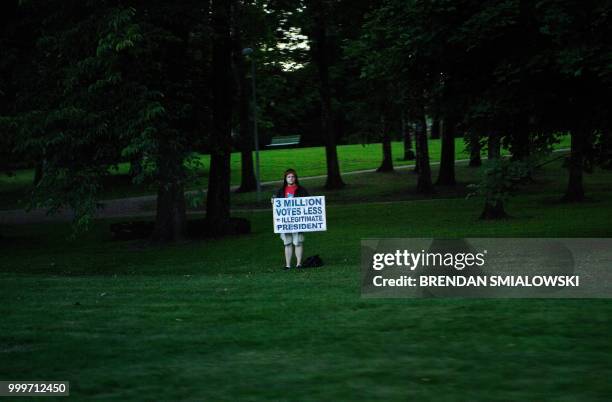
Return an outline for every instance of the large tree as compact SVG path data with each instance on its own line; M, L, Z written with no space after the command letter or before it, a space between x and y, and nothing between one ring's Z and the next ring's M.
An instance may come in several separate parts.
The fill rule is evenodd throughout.
M183 189L189 178L195 150L203 148L208 104L205 77L209 58L206 43L208 10L195 0L173 6L161 1L128 3L116 1L93 3L71 1L51 2L23 2L20 8L21 19L17 24L36 22L33 34L35 38L32 54L18 61L23 66L36 66L36 74L25 71L15 78L20 90L14 102L14 111L5 118L14 122L19 140L17 148L29 156L44 161L41 180L34 189L32 204L53 210L68 207L74 210L77 224L85 225L95 213L103 178L111 173L110 168L125 160L139 161L142 166L134 180L154 183L158 190L157 216L154 237L160 240L179 239L184 233L185 222Z
M312 54L318 70L321 116L321 130L325 139L325 148L327 172L327 176L325 186L328 189L335 189L344 187L344 183L341 177L336 146L336 134L333 120L332 99L330 77L331 57L333 50L333 41L329 33L330 29L330 16L332 11L329 7L329 3L322 0L309 0L307 3L307 10L311 17L311 28Z
M212 77L213 103L212 112L213 123L210 148L210 167L206 209L207 224L214 234L223 234L228 228L230 213L230 168L231 146L232 88L231 38L230 34L231 22L232 2L224 0L212 0L212 31Z

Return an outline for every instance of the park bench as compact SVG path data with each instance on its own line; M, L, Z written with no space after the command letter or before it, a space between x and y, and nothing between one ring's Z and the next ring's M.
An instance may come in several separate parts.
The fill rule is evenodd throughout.
M292 135L290 136L279 136L273 137L272 136L271 143L265 146L269 147L279 147L284 146L295 145L299 144L301 135Z

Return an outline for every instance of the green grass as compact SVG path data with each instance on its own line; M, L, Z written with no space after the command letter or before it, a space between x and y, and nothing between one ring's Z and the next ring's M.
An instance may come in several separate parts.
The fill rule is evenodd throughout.
M326 175L325 149L321 147L277 150L261 150L260 155L260 161L262 181L269 181L282 180L282 174L289 167L296 169L301 177ZM377 168L381 163L382 152L380 144L367 144L365 145L346 145L338 146L338 154L341 171L344 173L352 171ZM22 170L12 177L0 176L0 209L13 209L25 206L33 178L33 170ZM114 199L149 194L155 194L155 188L149 184L134 185L126 174L129 169L129 165L124 163L119 165L112 175L106 178L103 183L102 199ZM207 173L209 165L209 155L201 155L200 160L204 169L199 173L201 177L187 188L191 189L207 188ZM231 160L231 185L240 185L241 159L239 153L233 153ZM403 161L399 159L403 156L403 142L393 142L392 146L395 166L412 165L414 161ZM429 150L432 163L440 160L440 140L429 140ZM456 159L468 159L463 138L456 138ZM569 136L564 136L556 148L569 148Z
M334 203L328 207L328 231L306 235L306 254L320 253L327 266L304 272L280 272L283 260L281 242L271 231L271 212L246 212L239 214L252 220L252 235L189 242L155 249L139 242L112 242L106 221L98 221L92 230L73 243L65 240L71 229L63 224L5 226L0 267L0 377L4 379L47 379L70 380L73 399L96 397L117 400L332 400L504 400L605 401L612 391L611 303L606 300L471 300L451 299L369 300L360 298L359 240L366 237L611 237L609 218L612 213L611 173L599 171L584 178L593 198L579 205L556 202L566 179L551 172L537 177L539 181L507 205L512 219L496 222L477 221L481 201L477 199L432 200L361 204Z

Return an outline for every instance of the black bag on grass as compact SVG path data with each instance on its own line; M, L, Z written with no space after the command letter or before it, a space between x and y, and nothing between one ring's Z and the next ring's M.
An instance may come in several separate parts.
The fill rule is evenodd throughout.
M318 256L320 255L309 256L303 263L302 266L304 268L309 268L320 267L324 265L322 259Z

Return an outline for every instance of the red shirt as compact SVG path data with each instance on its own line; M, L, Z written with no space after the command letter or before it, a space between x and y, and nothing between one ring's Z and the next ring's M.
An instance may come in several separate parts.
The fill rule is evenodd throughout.
M298 186L294 184L295 185L289 185L285 186L285 198L290 198L294 197Z

